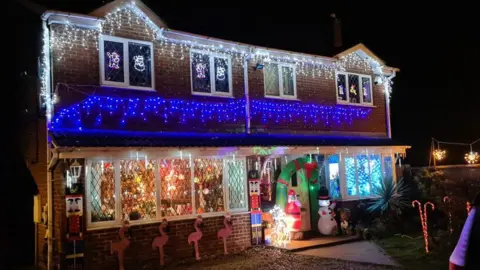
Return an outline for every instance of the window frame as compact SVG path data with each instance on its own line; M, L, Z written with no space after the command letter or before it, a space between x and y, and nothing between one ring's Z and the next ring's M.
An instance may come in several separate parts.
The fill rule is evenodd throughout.
M120 168L120 161L125 160L146 159L145 155L137 157L126 157L104 158L95 157L85 159L85 190L84 190L86 206L86 211L85 213L87 221L87 230L121 226L123 212L122 211L121 189ZM156 204L156 217L150 219L138 220L133 220L129 222L133 225L140 224L156 223L160 222L164 217L168 220L182 220L195 218L197 215L197 209L195 196L194 167L194 159L222 158L223 168L222 185L224 206L223 211L215 212L206 212L201 215L205 217L223 216L226 212L235 213L244 213L249 211L247 169L246 170L247 157L235 157L234 161L243 160L243 183L245 207L241 208L230 208L229 187L230 182L226 171L228 161L232 161L230 157L205 156L201 155L195 156L192 155L189 162L190 166L191 180L192 214L176 216L161 216L161 179L158 167L162 159L177 159L180 157L168 156L156 156L148 157L149 160L155 160L156 162L154 174L155 178ZM93 187L91 184L92 178L90 173L92 162L108 161L112 163L114 167L115 205L115 219L110 221L102 221L92 222L92 201L91 194Z
M296 100L297 98L296 74L296 65L294 64L278 62L269 62L266 64L276 64L277 66L278 77L279 87L279 96L268 95L266 89L265 77L266 75L265 68L263 68L263 75L264 93L264 97L268 98L285 99L292 99ZM285 95L283 90L283 74L282 67L286 67L294 69L293 70L292 75L293 73L293 81L294 95Z
M367 154L363 153L355 153L351 154L340 154L340 180L341 200L352 200L371 199L375 199L380 197L374 194L372 189L369 196L361 196L360 194L358 176L358 172L357 168L358 160L357 156L362 155L366 155L368 158L369 163L371 155L376 155L380 156L382 180L386 179L385 178L385 163L384 161L385 157L391 157L392 161L392 180L396 182L394 162L393 156L389 154L369 153ZM348 195L347 186L345 157L353 157L354 159L355 176L356 190L356 195ZM369 183L371 187L372 176L371 166L367 166L369 167Z
M371 75L356 73L340 71L336 71L335 74L335 97L337 104L341 104L357 106L372 106L373 108L373 90L372 77ZM364 102L363 97L363 89L362 91L360 86L359 88L360 98L360 103L351 103L349 97L349 84L348 75L354 75L358 76L360 85L362 82L362 78L366 78L369 79L371 88L370 90L371 98L371 102ZM338 92L338 75L345 75L345 79L346 89L345 87L347 101L346 99L346 101L339 99Z
M232 72L232 64L231 55L227 54L217 53L203 50L195 49L190 49L189 57L190 57L189 65L190 67L190 71L191 95L215 96L222 97L233 97ZM193 71L192 67L193 59L192 54L194 53L201 54L209 56L209 63L210 69L209 67L210 77L210 93L203 92L199 92L194 90L193 81ZM215 79L215 58L220 58L228 60L228 74L229 92L221 92L216 90Z
M119 87L129 89L151 91L155 91L155 79L154 62L155 56L152 42L130 39L107 35L100 35L99 40L100 83L103 86L115 87ZM128 46L129 42L147 45L149 46L150 50L151 59L150 64L152 87L134 86L130 85L130 73L129 71L130 57L128 52L129 50ZM114 42L123 43L123 55L124 59L123 63L124 75L124 82L117 82L109 81L105 80L105 72L104 41L109 41ZM125 59L125 55L129 56Z

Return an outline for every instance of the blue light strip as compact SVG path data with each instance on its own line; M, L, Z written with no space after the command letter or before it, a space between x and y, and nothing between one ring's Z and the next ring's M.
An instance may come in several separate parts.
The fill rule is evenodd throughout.
M169 124L189 125L192 130L199 129L208 125L217 123L235 125L245 125L245 101L241 99L229 99L225 101L197 101L173 99L166 99L158 97L128 98L101 96L89 96L88 98L67 108L62 109L54 115L51 129L75 129L79 131L89 129L138 130L140 125L158 126L158 131L163 126ZM352 125L355 120L361 120L367 118L371 112L371 108L337 105L324 105L308 104L296 101L287 101L251 100L251 118L254 123L281 125L296 124L301 123L305 127L318 127L321 123L325 126L341 126L345 124Z
M254 100L252 103L252 118L260 118L263 124L273 123L276 124L303 123L305 125L314 125L323 124L324 126L339 125L347 124L352 125L354 120L363 119L368 118L372 108L350 106L334 105L325 105L307 104L296 101L290 101L282 100L276 101Z

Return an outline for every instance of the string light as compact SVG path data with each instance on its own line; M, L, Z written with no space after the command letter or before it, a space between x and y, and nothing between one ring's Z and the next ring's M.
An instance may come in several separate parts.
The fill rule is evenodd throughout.
M448 211L449 225L448 224L450 234L454 233L453 232L452 220L451 209L451 199L447 196L446 195L443 199L444 204L448 207Z
M188 123L205 125L210 122L227 123L243 123L245 115L245 101L237 99L229 100L225 102L204 102L175 99L166 99L158 97L144 98L121 98L105 96L96 96L92 95L81 102L57 112L52 122L52 128L74 128L81 130L86 127L92 128L101 126L103 122L112 122L118 121L120 127L126 128L126 124L131 121L135 123L144 123L148 120L149 124L175 123L184 124ZM271 122L285 124L302 122L306 125L316 125L322 122L325 126L348 124L352 125L354 120L367 118L372 109L367 108L353 107L341 105L319 105L296 102L289 103L252 100L252 119L267 123Z
M51 99L50 73L50 33L48 28L46 22L43 22L42 26L43 34L42 54L41 59L42 59L41 64L41 77L40 96L42 100L46 107L46 115L47 123L49 123L51 118L52 113L52 109L53 103Z
M468 164L473 164L477 163L479 158L479 154L476 152L470 151L470 152L465 154L465 159Z
M433 151L433 155L435 159L439 161L444 159L446 155L446 150L436 149Z
M412 200L412 205L415 209L415 205L418 205L419 213L422 227L423 235L424 235L425 247L426 253L429 253L428 240L428 230L427 211L427 206L430 205L433 211L434 209L434 204L430 202L425 203L423 212L422 209L422 205L418 200L414 200L413 202Z
M62 27L58 26L52 27L50 43L46 46L46 50L51 47L55 53L55 58L58 62L63 59L65 53L79 46L87 50L94 48L98 49L99 34L115 35L116 31L121 30L125 23L129 26L140 25L145 27L145 36L155 42L155 47L159 48L160 55L168 54L172 57L185 58L192 48L200 49L212 53L220 53L232 56L232 62L243 65L243 61L248 57L255 62L268 62L272 61L296 65L296 73L305 76L322 76L328 79L333 79L336 70L343 71L347 68L361 69L368 72L374 72L382 74L381 65L376 61L370 58L364 59L354 52L347 55L336 61L319 57L311 57L293 53L288 56L273 55L270 51L226 42L218 41L219 45L207 45L191 40L181 40L165 36L166 30L158 26L142 11L132 2L126 2L123 6L105 15L105 20L95 29L84 29L67 23ZM42 87L45 91L50 70L48 66L46 77L42 77ZM44 26L44 44L49 39L48 28ZM221 69L217 69L217 76L222 77ZM137 70L141 71L140 61L138 66ZM42 97L47 96L42 91ZM52 103L49 98L46 103ZM171 32L177 35L182 34Z

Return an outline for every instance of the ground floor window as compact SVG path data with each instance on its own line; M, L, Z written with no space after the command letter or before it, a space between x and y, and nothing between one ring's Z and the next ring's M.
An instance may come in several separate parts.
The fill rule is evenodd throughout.
M144 157L143 158L112 160L87 160L86 173L86 190L88 218L88 226L97 226L118 224L123 220L138 221L159 220L164 217L191 217L197 214L242 211L248 210L247 199L247 188L245 159L203 157L199 158L173 158L153 159Z

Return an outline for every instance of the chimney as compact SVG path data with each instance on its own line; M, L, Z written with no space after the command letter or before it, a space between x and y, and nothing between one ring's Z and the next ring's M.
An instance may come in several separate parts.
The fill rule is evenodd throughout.
M341 21L337 18L335 13L332 13L330 16L334 19L333 26L333 34L334 40L333 44L336 49L340 49L338 48L342 47L342 38Z

